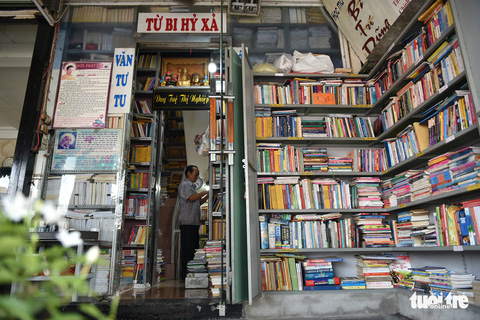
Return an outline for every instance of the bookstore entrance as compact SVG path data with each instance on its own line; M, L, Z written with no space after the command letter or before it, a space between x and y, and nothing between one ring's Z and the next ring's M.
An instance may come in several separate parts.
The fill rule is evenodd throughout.
M235 85L235 76L241 80L240 58L232 49L225 46L219 50L218 37L213 37L206 43L203 36L195 41L172 47L171 43L159 43L161 36L146 37L137 43L134 94L132 121L132 132L129 146L132 156L138 157L146 147L152 155L149 159L131 159L129 178L131 192L127 192L126 201L143 201L152 205L151 215L152 239L150 246L145 245L143 258L151 261L151 269L146 272L148 279L137 278L142 274L134 273L132 284L123 281L125 273L122 269L121 300L145 299L196 298L220 300L220 304L238 303L246 299L246 279L245 220L244 177L242 163L243 151L243 131L236 132L234 128L242 128L243 116L241 96L241 82ZM186 179L185 170L188 164L198 167L198 178L194 182L197 194L206 191L206 200L200 207L201 214L198 227L199 240L193 258L187 262L187 273L185 279L181 274L181 229L178 222L179 210L178 186ZM141 227L136 219L125 219L125 243L123 247L123 261L128 261L127 256L138 261L139 253L135 240L136 234ZM140 185L149 175L156 180L154 191L146 190L146 194L139 193ZM150 285L143 285L151 280Z

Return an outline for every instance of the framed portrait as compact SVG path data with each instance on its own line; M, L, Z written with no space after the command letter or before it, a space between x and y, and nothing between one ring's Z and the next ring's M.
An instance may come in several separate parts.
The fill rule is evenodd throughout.
M163 58L160 73L161 77L165 76L168 71L176 75L178 80L175 86L192 86L203 85L203 80L208 80L208 58ZM200 79L197 81L196 75L198 74Z

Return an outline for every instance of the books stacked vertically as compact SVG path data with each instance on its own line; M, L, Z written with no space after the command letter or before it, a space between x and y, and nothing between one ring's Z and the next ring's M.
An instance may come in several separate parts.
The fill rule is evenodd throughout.
M327 126L325 117L302 117L301 120L301 128L302 136L305 138L320 137L327 137Z
M410 192L410 186L408 177L408 171L396 175L392 180L391 179L393 186L393 191L396 195L397 200L397 204L400 205L408 203L411 201Z
M340 277L340 279L342 290L349 290L362 289L366 289L366 284L365 279L364 279L357 277Z
M376 214L378 213L360 213L352 215L354 220L360 233L360 239L363 247L385 247L396 246L392 238L391 226L388 223L384 222L384 219L388 213Z
M389 264L390 274L392 278L394 287L402 288L411 290L413 286L413 282L412 271L410 270L411 266L410 259L406 252L394 252L387 254L390 256L396 257L396 260L392 260Z
M448 163L449 168L452 174L452 190L457 189L463 187L467 187L478 183L479 179L478 171L480 167L480 148L474 147L468 147L452 153L449 156L450 161Z
M223 278L223 285L227 284L226 283L226 255L225 251L223 248L223 240L211 240L206 242L204 248L207 264L207 268L210 280L210 289L212 296L219 297L222 285L221 279Z
M344 157L328 157L328 171L333 172L352 172L353 170L353 160L352 158Z
M431 192L430 175L429 171L423 170L410 178L411 192L411 200L413 201L417 200L431 196Z
M122 275L121 284L122 286L129 285L133 284L134 270L135 272L136 263L137 259L136 250L123 249L122 254Z
M110 268L111 260L110 249L104 248L100 248L100 254L99 259L97 263L95 274L95 280L94 291L99 294L106 294L108 291L108 284L110 276Z
M386 208L394 207L398 205L396 193L395 195L392 181L392 177L391 179L382 180L380 185L381 191L381 198L383 203L383 207Z
M209 274L207 270L207 261L206 254L204 249L196 249L193 260L188 261L187 266L187 272L185 282L185 289L196 289L205 288L205 289L209 287Z
M449 154L444 154L429 160L428 163L429 167L428 170L430 174L430 180L432 191L432 195L434 195L451 190L452 181L452 177L450 169L448 165L449 161L450 161Z
M390 275L389 263L397 259L391 256L373 255L369 256L365 255L357 255L356 270L357 268L357 276L360 278L365 279L367 289L382 289L393 288L392 279Z
M436 227L435 225L430 223L429 218L429 211L422 209L415 209L410 211L411 217L410 222L412 226L411 234L410 235L414 243L415 248L416 247L437 246L438 240L437 238Z
M438 239L437 245L442 246L446 246L469 245L478 244L478 214L475 214L476 210L472 210L469 206L475 205L478 200L471 200L463 204L463 206L456 204L443 204L440 206L436 207L434 214L436 221L435 227ZM474 214L472 217L472 211Z
M344 260L342 258L330 257L323 258L316 258L308 259L302 262L305 278L305 283L304 290L341 290L340 279L334 276L333 267L333 262L339 262Z
M380 177L355 177L351 185L352 199L352 208L368 209L383 208L383 204L380 193L379 189L380 183Z
M303 172L325 172L330 170L330 162L329 158L327 154L327 149L322 147L306 147L302 148L303 160L302 159L303 167Z
M431 282L430 277L433 274L437 276L444 275L448 275L448 270L443 267L438 267L427 266L419 268L411 268L412 272L412 275L414 283L413 288L410 290L422 292L429 293L431 288L430 287Z
M425 130L429 130L426 126L422 126L417 123L415 123L406 127L394 138L390 138L383 140L385 147L387 159L390 168L407 159L415 156L424 150L427 146L423 143L424 139Z
M303 282L301 262L306 258L306 256L287 253L279 253L277 254L261 254L261 261L262 289L264 291L280 291L284 290L288 291L292 290L295 291L299 291L303 290Z
M157 249L156 260L156 278L157 282L165 281L166 279L166 274L164 258L163 253L163 249Z

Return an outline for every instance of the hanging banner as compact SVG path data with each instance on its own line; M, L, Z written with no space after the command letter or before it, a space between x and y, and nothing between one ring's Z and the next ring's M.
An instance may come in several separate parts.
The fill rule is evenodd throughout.
M108 113L129 113L131 108L132 83L135 57L135 48L115 48L113 67L111 80L109 106Z
M209 95L209 91L193 91L189 92L183 91L166 91L163 90L159 91L154 91L153 108L156 109L188 109L195 110L208 109L210 102Z
M376 1L354 0L322 0L322 2L334 21L350 43L362 62L365 62L368 55L378 43L401 13L407 6L411 0L392 0Z
M104 128L107 110L112 62L83 62L62 62L62 70L53 119L52 128Z
M140 33L221 33L221 13L139 13L138 19L137 32ZM226 12L223 15L223 33L227 33L227 23Z
M95 171L116 171L118 168L118 164L120 149L120 143L122 140L122 129L105 129L101 130L89 129L64 129L56 131L56 141L53 158L52 167L51 171L84 171L88 172Z

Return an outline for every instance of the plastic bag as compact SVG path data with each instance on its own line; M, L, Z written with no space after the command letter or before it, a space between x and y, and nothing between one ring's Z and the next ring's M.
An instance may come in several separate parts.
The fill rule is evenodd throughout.
M272 64L270 63L259 63L253 67L253 71L256 73L274 73L278 72L277 68Z
M290 73L293 67L293 60L292 55L283 53L279 58L277 58L274 62L274 66L279 70L277 71L284 73Z
M293 58L294 62L292 72L317 73L334 73L334 68L333 63L328 55L314 55L310 53L303 54L297 51L294 51Z
M195 136L194 142L196 151L198 154L204 157L208 156L209 148L209 127L207 127L206 131L201 134Z

